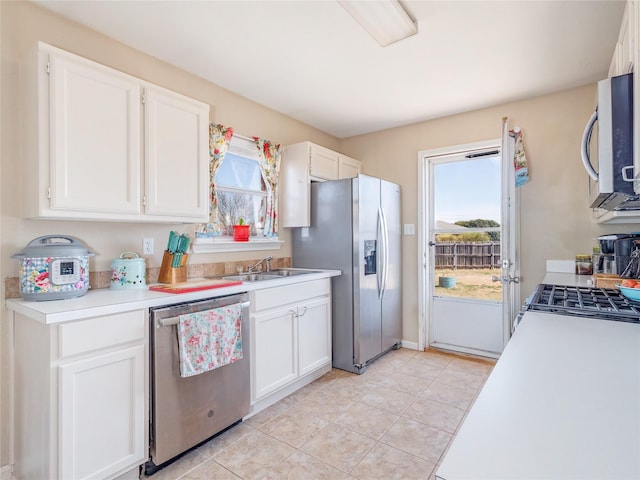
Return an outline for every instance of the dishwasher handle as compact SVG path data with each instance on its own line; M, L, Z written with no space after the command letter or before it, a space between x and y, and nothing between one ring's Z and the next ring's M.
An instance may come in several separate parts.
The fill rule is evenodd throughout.
M157 320L157 326L160 327L167 327L177 325L179 322L179 316L173 316L175 317L171 317ZM250 302L246 301L248 302L242 302L241 305L243 309L248 308L249 308L250 304Z

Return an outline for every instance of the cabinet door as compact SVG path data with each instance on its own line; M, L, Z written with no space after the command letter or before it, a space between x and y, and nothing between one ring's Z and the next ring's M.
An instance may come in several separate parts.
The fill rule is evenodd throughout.
M208 222L209 198L208 192L209 186L208 105L159 88L145 88L145 213L149 215L165 216L181 221Z
M53 54L49 56L50 165L50 208L62 216L85 218L103 218L101 214L131 215L140 213L141 205L140 87L130 77L94 63L78 58Z
M357 176L361 171L361 162L352 158L345 156L340 155L339 160L339 179L349 178L353 178Z
M303 304L297 307L299 363L299 372L301 376L311 372L321 367L331 363L331 317L330 300L328 296L314 301Z
M315 178L323 180L333 180L338 179L338 154L335 152L327 148L312 144L310 148L310 175Z
M310 227L310 146L309 142L303 142L297 144L286 146L282 155L280 187L282 194L282 208L280 214L280 222L283 227Z
M59 447L58 451L59 477L65 479L105 478L118 472L141 464L145 461L144 436L145 423L144 400L145 379L144 370L144 344L61 365L59 369Z
M254 346L253 354L253 380L252 397L253 401L258 400L281 387L296 379L298 375L297 364L297 334L295 328L295 318L294 311L289 309L284 309L265 314L257 314L251 317L254 327L251 341Z

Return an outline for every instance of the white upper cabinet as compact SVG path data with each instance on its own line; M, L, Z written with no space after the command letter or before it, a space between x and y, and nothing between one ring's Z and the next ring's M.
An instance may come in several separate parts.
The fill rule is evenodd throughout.
M33 73L34 80L26 86L24 137L25 152L24 167L24 216L36 218L195 223L206 221L208 216L208 105L153 85L131 76L50 46L39 43L37 71Z
M629 24L631 43L631 53L633 60L634 80L633 78L634 92L634 146L634 178L636 178L636 182L634 186L636 193L640 192L639 180L640 178L640 68L638 67L640 64L640 0L631 0L627 2L627 13L629 20Z
M140 85L123 75L98 65L89 65L80 58L53 54L49 56L50 158L50 182L47 193L50 198L50 209L52 214L68 212L73 216L83 214L139 214L141 193L140 96Z
M640 73L637 68L640 63L640 0L627 0L614 53L610 66L609 77L634 72L633 84L634 96L634 135L633 142L635 146L640 145L640 108ZM634 147L634 188L636 193L640 193L640 148ZM631 216L620 215L613 221L623 223L634 223L638 218ZM603 219L598 221L604 223Z
M285 147L282 158L280 183L282 190L282 197L283 201L280 218L282 227L304 227L310 225L310 181L321 181L355 177L361 170L361 162L321 146L308 142L302 142Z
M309 143L309 167L310 175L313 179L324 180L333 180L338 179L338 172L339 154L331 150L321 146Z
M353 178L357 176L361 171L361 162L350 157L339 155L339 179L349 178Z
M625 74L633 71L637 60L637 50L638 46L637 39L637 14L638 2L628 1L625 8L613 57L610 65L609 76L613 76Z
M208 138L208 107L185 97L157 87L146 87L144 95L145 136L145 213L150 215L167 216L177 219L203 218L207 220L209 207L208 194L209 183Z

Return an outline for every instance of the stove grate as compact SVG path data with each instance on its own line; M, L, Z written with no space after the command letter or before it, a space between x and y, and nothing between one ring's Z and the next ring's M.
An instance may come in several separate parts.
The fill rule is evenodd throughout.
M626 298L616 289L597 288L540 284L525 306L525 310L550 312L559 314L581 316L604 319L640 323L640 302L635 302Z

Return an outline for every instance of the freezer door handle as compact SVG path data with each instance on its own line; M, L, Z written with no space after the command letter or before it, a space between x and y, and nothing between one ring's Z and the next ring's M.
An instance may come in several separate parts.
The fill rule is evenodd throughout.
M381 251L382 255L381 262L382 266L380 274L378 297L381 299L386 289L386 285L388 266L388 258L389 254L388 245L388 234L386 218L384 211L380 206L378 212L379 222L381 237Z
M389 267L389 260L390 256L389 251L389 229L386 214L384 210L382 210L384 226L384 231L383 229L384 237L384 271L383 292L383 296L385 292L387 284Z

